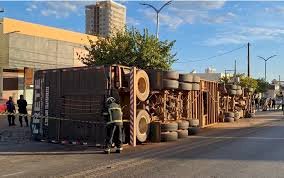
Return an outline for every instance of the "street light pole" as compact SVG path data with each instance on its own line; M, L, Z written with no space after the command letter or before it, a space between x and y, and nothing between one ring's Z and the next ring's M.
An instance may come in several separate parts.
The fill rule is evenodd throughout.
M153 5L146 3L139 3L142 5L147 6L153 9L156 13L156 37L158 40L159 36L159 14L165 6L170 5L172 1L173 0L171 0L169 1L164 4L158 9L153 6Z
M272 58L278 55L273 55L267 58L261 57L263 56L257 56L260 58L264 60L265 62L265 82L267 78L267 61Z

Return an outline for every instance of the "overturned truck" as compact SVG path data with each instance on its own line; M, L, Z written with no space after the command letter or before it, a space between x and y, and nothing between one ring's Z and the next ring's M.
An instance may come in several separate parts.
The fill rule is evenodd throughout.
M102 114L104 103L107 97L112 96L119 100L122 108L124 125L124 142L134 146L140 142L151 142L170 141L186 137L191 134L195 134L200 127L206 127L219 121L219 98L218 83L215 82L202 80L197 76L190 74L180 74L174 71L144 70L118 65L113 65L109 66L100 66L69 68L60 69L42 70L35 73L35 80L33 104L32 133L34 139L54 142L103 145L104 144L106 123Z

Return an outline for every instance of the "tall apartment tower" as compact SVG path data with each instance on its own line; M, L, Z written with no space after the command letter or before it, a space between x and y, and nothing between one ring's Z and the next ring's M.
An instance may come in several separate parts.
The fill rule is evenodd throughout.
M124 30L126 22L126 7L111 0L107 0L109 1L99 1L94 5L90 5L86 6L85 12L86 18L86 33L92 35L96 35L100 36L105 37L109 36L114 33L121 30Z

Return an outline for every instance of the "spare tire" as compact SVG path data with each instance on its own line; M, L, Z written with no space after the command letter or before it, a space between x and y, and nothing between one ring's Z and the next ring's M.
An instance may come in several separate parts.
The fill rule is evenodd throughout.
M243 88L239 85L237 85L237 90L241 90Z
M192 86L192 90L197 91L201 90L200 89L200 85L197 83L193 83Z
M229 93L231 95L236 95L237 91L235 90L230 90Z
M236 95L242 95L242 90L238 89L237 91L236 89Z
M231 89L233 90L237 90L238 86L237 88L237 85L231 85Z
M163 79L165 79L178 80L179 78L179 73L175 71L164 71L163 74Z
M234 117L225 117L224 121L227 122L234 122Z
M192 83L193 81L193 76L190 74L180 74L179 77L179 81L181 82Z
M224 113L225 117L234 117L236 115L232 112L226 112Z
M249 93L250 92L253 92L254 89L252 88L248 88Z
M178 124L178 130L187 130L189 126L189 122L185 120L182 120L177 122Z
M189 122L189 126L192 127L198 127L199 125L199 120L197 119L190 119Z
M189 127L188 130L188 135L195 135L199 132L200 128L198 127Z
M135 84L137 89L136 96L137 94L137 98L141 101L145 101L148 97L150 92L150 90L149 78L147 74L144 70L139 70L136 75L136 84Z
M193 83L200 83L200 77L196 75L194 75L193 78Z
M178 134L175 130L175 132L161 132L161 141L167 142L172 141L176 141L178 138Z
M176 122L169 122L165 123L161 123L161 132L168 132L177 131L178 129L178 123Z
M179 139L183 138L187 138L188 136L188 130L187 129L185 130L177 130L178 136Z
M150 122L150 117L149 113L145 110L137 110L136 125L136 136L138 140L138 141L143 142L145 142L147 139L149 132L150 128L149 130Z
M179 82L176 80L163 79L163 89L178 89L179 87Z
M192 90L192 84L191 83L187 83L179 82L179 89L182 90L188 91Z

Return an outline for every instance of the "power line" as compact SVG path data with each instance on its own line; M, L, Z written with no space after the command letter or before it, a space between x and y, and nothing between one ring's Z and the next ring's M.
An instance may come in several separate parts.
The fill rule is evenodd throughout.
M246 47L246 45L242 45L242 46L231 50L220 54L216 55L206 58L194 60L190 60L183 62L175 62L178 63L182 63L195 62L204 61L212 59L218 57L231 53L238 50Z

